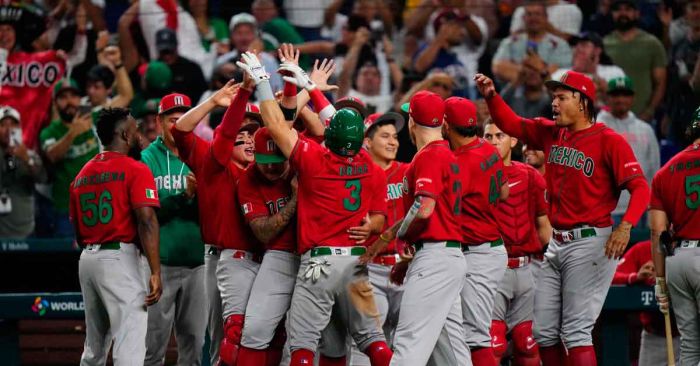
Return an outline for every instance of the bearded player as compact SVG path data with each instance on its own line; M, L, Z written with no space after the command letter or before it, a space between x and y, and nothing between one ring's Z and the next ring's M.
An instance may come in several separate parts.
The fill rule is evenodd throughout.
M661 311L665 313L669 312L669 299L673 308L681 338L680 366L700 364L700 337L698 308L700 301L697 295L697 291L700 280L698 273L700 258L700 206L700 107L694 113L687 135L692 144L675 156L660 169L654 177L652 183L652 197L650 206L651 248L656 274L656 295ZM671 230L675 248L669 248L665 255L661 248L660 237L663 231Z
M246 111L246 103L252 91L253 83L247 80L238 88L230 82L206 101L191 109L179 119L171 131L181 157L194 172L197 180L197 191L200 219L204 242L208 245L205 258L207 289L207 295L211 300L210 328L223 324L219 355L220 360L227 365L234 365L240 340L249 292L259 265L259 246L244 221L238 206L235 192L236 182L246 166L254 160L252 133L259 126L253 122L241 127ZM216 129L214 140L210 143L198 137L192 132L200 121L216 106L228 107L222 122ZM217 314L217 304L221 304L222 314ZM220 194L227 191L231 194Z
M466 281L462 293L462 306L467 341L474 366L496 366L496 361L491 345L490 327L495 295L506 268L507 257L495 212L497 204L508 196L507 178L503 176L503 164L497 150L484 140L477 136L476 105L465 98L453 97L445 100L445 116L446 124L444 132L452 147L460 170L462 186L461 221L464 255L467 267Z
M459 220L461 212L461 186L459 166L442 135L445 107L439 95L427 91L422 91L415 94L409 102L409 133L418 150L405 174L403 187L404 197L404 207L409 207L404 218L382 233L362 260L368 262L397 237L411 244L412 251L402 253L402 261L396 264L392 270L392 281L399 284L405 281L398 324L394 338L395 353L390 365L425 365L429 359L436 365L470 365L471 361L462 321L461 292L465 282L466 264L461 248L462 234Z
M509 191L508 197L500 202L495 213L500 225L501 232L508 255L507 268L496 294L491 325L492 346L498 364L506 351L508 342L505 335L510 334L513 345L513 364L521 366L540 366L539 351L532 334L532 326L535 290L535 281L531 271L531 256L541 253L543 245L547 243L551 237L551 226L546 215L547 208L544 200L545 180L536 170L529 165L511 160L511 154L518 141L503 132L492 121L488 120L484 125L484 139L496 148L503 160L503 171L508 181Z
M543 118L527 119L516 115L497 93L492 80L480 73L475 76L477 87L485 98L495 124L506 133L523 141L531 148L544 151L546 159L546 176L549 205L548 215L553 227L553 239L549 244L535 296L535 337L540 346L540 355L545 366L567 364L574 366L596 365L595 352L592 345L591 331L600 312L616 268L618 258L622 255L629 241L631 229L644 212L649 200L649 189L641 169L629 145L623 137L601 123L596 123L595 106L595 85L588 76L569 70L558 80L550 80L546 84L553 95L554 120ZM611 215L622 189L627 189L631 195L630 203L621 223L613 232Z
M79 276L85 307L86 337L80 365L104 365L113 340L112 354L116 364L143 365L146 351L147 315L146 307L157 303L162 293L159 251L159 227L154 208L160 207L154 178L146 165L136 161L128 154L139 147L137 123L125 108L108 109L101 110L98 118L97 133L104 147L104 152L98 154L83 167L70 187L69 212L76 234L76 241L83 248L79 263ZM142 250L147 258L151 274L147 282L144 278L140 263ZM146 282L151 289L147 294Z
M332 116L325 134L325 148L311 140L300 138L296 131L290 129L279 106L275 100L269 82L269 77L253 52L243 54L243 62L237 62L256 82L256 88L266 126L283 155L289 159L291 167L297 172L299 183L297 215L298 223L298 252L302 254L300 268L289 313L289 343L292 351L291 366L312 364L318 343L335 307L344 326L348 328L359 348L369 356L373 365L387 365L392 354L385 342L383 334L377 329L373 319L353 313L353 307L347 300L347 287L351 282L367 281L367 268L358 264L357 258L367 250L361 245L370 234L379 232L384 224L385 212L384 192L385 176L361 148L364 135L363 120L357 112L347 109L339 110ZM279 69L291 74L283 78L311 92L317 87L297 65L283 63ZM333 355L336 360L327 360L328 364L344 364L345 329L338 328L338 349L343 349L342 355ZM348 227L346 223L353 223L360 226Z

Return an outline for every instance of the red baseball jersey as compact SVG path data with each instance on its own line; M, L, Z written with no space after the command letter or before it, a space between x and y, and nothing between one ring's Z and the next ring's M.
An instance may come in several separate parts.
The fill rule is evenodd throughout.
M291 189L290 182L291 178L286 178L270 181L262 175L256 167L252 166L243 173L239 181L237 191L239 204L245 219L248 224L256 218L267 217L271 216L279 212L289 201L291 197ZM292 252L296 251L296 216L294 216L284 230L269 242L265 246L267 250L278 250Z
M549 204L548 216L554 228L562 230L584 225L599 227L607 227L612 225L611 213L616 206L621 191L628 182L634 179L644 179L642 169L627 141L619 134L602 123L596 123L588 128L573 132L565 128L556 126L554 121L543 118L528 119L516 116L497 94L488 100L489 110L497 112L502 109L501 113L492 113L495 122L505 133L524 141L533 149L545 151L546 165L547 196ZM501 114L509 116L503 119Z
M462 241L463 236L460 227L462 181L460 179L460 170L454 155L450 149L447 140L432 141L415 155L406 172L403 185L404 193L404 208L408 211L418 195L433 198L436 202L434 212L428 219L424 229L419 232L408 232L404 240L408 243L447 241Z
M498 204L496 214L501 230L501 234L510 257L519 257L543 252L537 231L536 220L539 216L546 215L547 208L544 198L546 184L544 179L537 170L526 164L518 162L513 162L508 166L504 166L504 171L508 180L509 190L509 197Z
M474 141L455 150L454 153L459 167L462 186L462 199L461 206L462 214L461 225L463 236L463 242L469 245L478 245L501 238L500 228L496 216L496 208L498 204L502 185L508 181L503 172L503 162L496 148L481 138L476 138Z
M354 240L350 240L347 231L350 227L360 226L363 218L369 213L386 215L386 177L382 169L373 162L367 152L363 149L354 157L344 157L337 155L308 138L300 137L289 159L291 166L298 172L297 239L299 254L319 246L337 246L344 247L357 245Z
M674 237L680 239L696 240L700 238L700 144L693 144L672 158L657 172L652 181L652 191L650 208L662 210L667 214L669 220L673 225Z
M204 242L225 249L235 249L256 252L261 251L262 247L255 239L250 229L246 224L240 211L236 194L237 181L243 170L235 165L231 160L234 141L226 138L219 132L210 143L190 132L179 131L174 126L171 130L181 157L194 173L197 180L197 194L201 229Z
M387 185L387 194L386 198L387 206L387 217L383 231L390 227L404 216L406 211L404 204L403 189L405 173L409 165L401 162L393 161L390 165L384 172L387 178L386 187ZM381 254L394 254L398 252L397 244L403 245L403 241L396 239L389 243L385 249ZM373 235L366 241L371 244L378 239L378 235Z
M139 243L136 220L133 210L144 207L160 207L154 178L150 170L146 165L120 153L108 151L97 155L82 168L71 185L69 207L70 217L76 230L76 240L81 246L111 242Z

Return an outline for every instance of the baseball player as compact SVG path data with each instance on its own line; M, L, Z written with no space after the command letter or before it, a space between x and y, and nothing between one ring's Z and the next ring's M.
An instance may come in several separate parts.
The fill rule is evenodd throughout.
M544 152L540 150L532 150L527 144L523 144L522 147L523 159L525 163L534 168L544 177L546 177ZM537 285L541 268L544 260L544 252L546 252L547 243L540 252L531 254L530 270L535 281L535 286ZM546 188L544 194L545 204L548 205Z
M403 178L409 165L395 161L399 146L398 134L405 125L405 120L399 113L388 112L384 114L378 113L371 114L365 120L365 136L364 144L370 156L375 163L384 170L387 178L387 217L384 229L391 227L394 223L402 218L406 210L403 205ZM391 267L398 261L397 240L393 240L384 251L375 257L368 265L370 282L374 290L374 296L383 330L387 340L391 340L398 320L399 308L403 291L402 286L391 283L390 278ZM356 366L368 365L369 360L353 347L351 364ZM373 235L367 242L372 242L377 238Z
M462 291L462 306L467 343L471 352L472 363L477 366L496 366L496 361L491 345L490 327L495 295L505 271L507 263L507 256L496 215L496 205L508 195L507 177L503 173L503 163L497 149L477 135L476 105L464 98L452 97L445 100L445 134L450 142L460 169L462 188L462 216L460 220L463 234L464 254L467 270L466 282Z
M467 271L461 244L463 236L459 222L462 198L459 166L446 141L442 137L442 129L445 112L444 102L437 94L427 91L419 91L409 101L409 134L418 150L405 174L403 185L404 207L409 207L403 219L381 234L379 238L370 248L363 260L368 261L397 237L411 244L416 254L403 253L402 261L396 264L392 270L392 281L400 283L405 281L398 323L394 337L394 355L390 365L426 365L429 361L435 365L472 365L462 322L462 303L460 294L463 288Z
M595 122L595 86L591 79L580 73L568 71L558 80L547 81L547 86L553 95L553 108L554 120L543 118L528 119L517 116L496 92L492 80L480 73L475 76L477 86L486 99L492 119L502 131L527 143L529 147L544 151L547 161L546 176L549 204L548 215L553 227L553 238L549 244L535 296L535 336L540 348L540 355L544 365L596 365L595 352L592 345L591 330L601 310L619 258L629 241L630 230L645 211L649 197L649 189L631 148L624 138L603 124ZM631 199L623 220L613 231L611 215L622 189L630 191Z
M679 366L696 365L700 363L700 336L698 308L699 304L698 295L698 268L700 268L700 215L700 179L700 108L698 108L688 129L687 136L692 144L672 158L657 172L652 181L652 195L650 207L651 248L656 274L656 297L662 312L668 312L670 299L672 304L681 338ZM669 248L664 254L660 241L661 233L670 229L675 248Z
M252 84L245 81L238 89L230 82L204 102L191 109L173 125L172 133L181 158L195 172L200 218L205 243L210 244L205 261L207 268L207 296L215 303L219 295L223 315L217 314L216 307L212 306L209 323L223 323L223 334L219 354L220 360L227 365L234 365L243 324L249 292L259 265L259 245L254 239L243 219L237 203L235 192L236 181L246 166L254 160L252 133L259 125L252 122L241 127L246 109L246 102L251 94ZM217 127L213 142L209 143L192 133L197 124L217 105L228 107L221 124ZM213 288L211 275L215 275L217 287Z
M532 366L540 366L539 350L532 333L532 327L535 287L535 281L531 272L531 255L541 253L543 245L549 242L551 235L551 226L547 217L544 196L546 184L543 177L533 168L526 164L511 160L512 149L519 141L503 133L492 121L488 120L484 125L484 139L494 146L502 157L504 174L508 181L509 191L508 198L500 202L495 213L501 228L501 232L508 255L507 269L496 293L491 326L492 345L497 364L506 352L508 342L505 335L510 334L513 345L513 361L515 365Z
M293 184L287 159L281 153L272 139L267 128L263 127L257 131L254 137L255 143L255 167L246 170L240 179L237 192L239 204L247 223L258 240L265 245L266 251L252 289L245 315L245 320L237 366L279 365L285 340L284 325L282 321L289 308L299 267L299 257L296 253L296 209L297 205L296 180Z
M612 283L614 285L639 285L654 286L656 275L652 257L651 242L647 240L633 245L624 255L618 265ZM638 366L667 366L666 339L664 317L659 311L639 311L639 320L643 328L641 337ZM680 342L678 330L675 321L675 317L671 314L671 321L675 362L679 363L680 349Z
M104 365L113 340L112 354L115 365L132 365L143 364L146 352L147 313L146 307L157 303L162 293L159 252L159 227L154 208L160 207L153 175L146 166L127 155L138 147L136 122L126 109L108 107L100 112L97 123L97 134L104 147L104 152L98 154L85 164L70 186L69 211L75 230L77 243L83 248L79 263L79 278L85 306L86 338L80 365ZM146 283L140 261L142 250L147 258L151 273Z
M165 96L161 99L156 119L162 128L162 134L141 153L142 160L153 173L155 180L161 207L159 211L161 274L163 285L163 294L160 301L148 309L148 327L145 365L162 365L171 334L174 326L177 343L179 364L193 365L201 363L203 346L207 323L206 319L202 316L207 310L205 287L204 244L201 238L196 201L194 197L196 185L190 170L179 157L179 153L170 131L175 122L191 107L190 99L186 95L176 93Z
M347 109L338 110L332 117L325 133L325 148L309 139L299 137L296 131L290 129L279 106L275 100L269 82L269 76L253 53L247 52L237 64L255 80L258 100L260 100L263 119L280 151L289 159L290 165L297 173L299 184L297 215L298 225L298 251L302 256L289 314L289 342L291 350L291 366L312 364L321 333L336 335L338 354L322 354L321 361L326 365L345 364L345 336L347 327L360 348L370 357L373 365L388 365L392 353L386 344L382 333L370 318L355 312L347 298L349 284L368 281L366 267L358 264L358 257L367 250L362 244L371 233L379 233L384 223L385 211L384 192L385 176L362 148L364 133L363 120L357 112ZM283 78L313 93L316 86L297 65L282 63L280 70L292 74ZM343 326L329 332L324 331L334 310ZM356 223L354 227L349 227L348 223Z

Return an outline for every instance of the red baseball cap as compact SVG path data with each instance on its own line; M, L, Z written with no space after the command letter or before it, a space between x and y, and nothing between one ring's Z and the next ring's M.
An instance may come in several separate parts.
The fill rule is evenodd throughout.
M347 96L349 97L344 97L339 99L334 103L334 107L338 110L344 108L352 108L357 110L361 115L363 119L368 117L368 111L366 105L358 98Z
M281 152L276 144L270 135L269 130L265 127L258 129L254 136L255 160L257 164L266 164L281 163L287 160Z
M595 103L596 101L596 90L595 85L591 79L584 74L570 70L563 73L559 80L549 80L545 82L546 87L551 91L558 87L563 87L575 91L577 91L585 95Z
M418 92L411 97L410 102L403 105L401 109L409 114L417 124L427 127L438 127L442 125L445 112L445 104L441 97L435 93L424 90Z
M258 106L254 104L248 103L246 105L245 116L247 117L255 120L262 124L263 122L260 110Z
M477 126L477 107L472 101L465 98L457 97L451 97L445 100L445 120L450 126L463 127L470 127Z
M401 114L393 112L387 112L385 113L375 113L371 114L364 120L365 128L365 132L366 134L373 125L387 121L394 125L396 129L397 133L401 131L405 125L405 119Z
M190 109L192 105L189 97L183 94L177 93L172 93L163 97L160 102L158 109L158 114L162 114L178 110L186 111Z

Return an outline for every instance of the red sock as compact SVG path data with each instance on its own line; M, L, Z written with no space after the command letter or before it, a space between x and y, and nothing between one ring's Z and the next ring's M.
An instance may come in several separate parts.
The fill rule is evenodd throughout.
M238 351L237 366L258 366L266 364L266 356L268 351L266 349L260 350L253 349L242 346L240 346Z
M393 353L387 344L383 341L378 341L370 344L365 351L370 360L371 366L389 366Z
M574 347L568 350L568 360L570 366L597 366L597 361L595 353L593 346L581 346L579 347Z
M315 355L312 351L305 349L298 349L292 352L291 357L290 366L314 366L314 359Z
M281 348L271 347L267 349L266 364L266 366L279 366L281 362L283 351Z
M541 361L543 366L562 366L562 360L566 357L563 353L562 344L557 344L553 346L543 347L539 349Z
M319 359L319 366L345 366L347 362L346 360L346 356L338 357L329 357L322 355L321 355Z
M474 348L471 352L472 361L474 366L498 366L494 355L491 347L484 347L480 348Z

